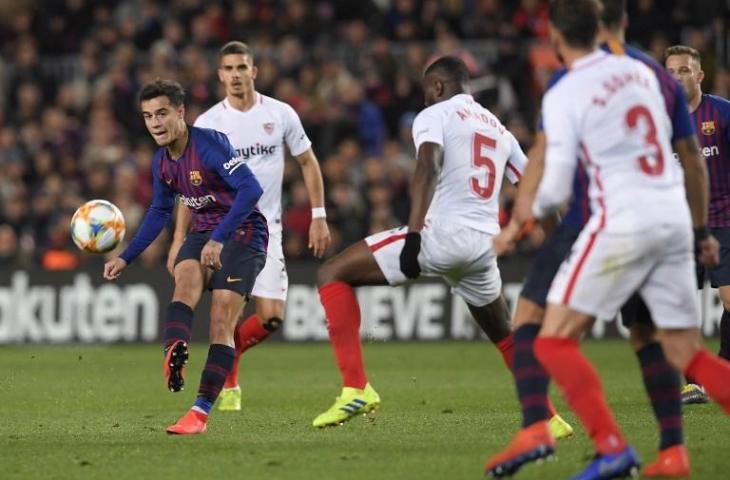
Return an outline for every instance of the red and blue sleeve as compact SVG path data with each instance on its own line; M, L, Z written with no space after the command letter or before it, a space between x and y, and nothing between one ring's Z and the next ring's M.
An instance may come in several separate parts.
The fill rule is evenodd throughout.
M686 98L683 88L673 79L669 79L675 84L674 93L675 99L673 112L669 112L673 129L672 142L692 136L696 134L695 127L690 115Z
M252 212L256 206L258 201L263 193L262 187L252 172L241 158L237 158L236 154L227 137L221 133L215 131L213 136L202 156L204 162L207 168L214 171L231 187L235 190L235 197L230 209L221 222L211 234L211 239L220 242L225 242Z
M157 154L153 162L153 198L150 206L137 232L125 250L120 256L123 259L129 264L141 254L157 237L166 226L174 209L175 201L175 192L163 182L160 173L160 158Z

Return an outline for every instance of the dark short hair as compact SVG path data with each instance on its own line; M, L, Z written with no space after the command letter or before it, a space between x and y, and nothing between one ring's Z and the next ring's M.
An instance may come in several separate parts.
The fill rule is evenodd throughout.
M550 5L549 14L550 21L553 25L562 35L569 46L576 48L590 48L595 42L598 30L601 7L597 0L553 0Z
M181 84L173 80L163 80L158 78L154 81L144 85L140 91L138 99L139 103L159 97L166 96L169 100L171 105L176 106L180 106L184 104L185 100L185 92Z
M248 55L252 63L254 57L253 50L246 43L239 41L230 41L223 46L219 51L218 56L219 62L221 58L227 55L237 54Z
M601 17L601 21L606 28L610 30L615 30L622 26L623 21L627 17L626 8L626 0L602 0L603 7Z
M442 75L452 80L461 84L464 84L468 82L470 77L469 72L465 64L460 58L452 56L445 56L436 60L427 67L423 75L436 74Z
M701 64L701 56L698 50L694 48L684 45L674 45L667 48L664 53L664 58L665 62L669 56L678 55L688 55L699 63Z

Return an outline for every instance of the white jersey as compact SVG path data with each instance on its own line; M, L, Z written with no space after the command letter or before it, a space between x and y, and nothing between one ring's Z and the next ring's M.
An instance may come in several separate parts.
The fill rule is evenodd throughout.
M492 113L475 101L471 95L460 94L420 111L414 121L412 129L416 151L425 142L435 143L443 147L443 161L432 201L426 216L427 221L431 220L462 225L491 234L499 233L498 212L501 186L504 175L514 184L519 180L526 162L526 157L515 138Z
M199 116L195 122L196 127L212 128L226 135L236 152L254 173L263 188L263 194L258 204L260 209L267 219L270 234L274 235L282 231L281 216L281 203L285 153L284 144L288 147L292 156L297 156L305 152L311 147L311 143L304 130L300 119L292 107L285 103L256 92L256 102L252 108L244 112L233 108L227 98L218 103Z
M662 224L690 224L691 220L684 190L681 169L673 159L671 145L672 128L656 76L647 66L626 56L614 56L599 50L576 61L568 72L543 98L543 116L547 145L544 174L534 208L537 217L567 200L578 159L583 162L590 179L589 191L592 213L588 226L590 230L623 233L641 231Z

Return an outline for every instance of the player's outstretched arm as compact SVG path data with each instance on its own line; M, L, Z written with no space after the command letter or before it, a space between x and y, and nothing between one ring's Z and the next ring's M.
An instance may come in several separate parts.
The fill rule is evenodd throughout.
M168 254L167 264L166 265L169 273L174 277L174 269L175 261L189 229L192 217L190 210L185 206L178 203L176 211L173 238Z
M401 271L409 278L414 279L420 275L420 266L417 258L420 251L420 232L423 228L427 211L434 191L434 186L437 173L437 165L441 164L443 148L438 144L431 142L423 142L418 149L416 168L411 183L411 208L409 217L408 228L403 249L400 256L400 263Z
M328 226L326 220L326 214L324 208L324 189L321 171L319 163L312 149L311 148L296 157L296 158L302 170L303 179L309 195L310 202L312 209L312 219L309 231L309 240L308 247L312 250L315 257L321 258L331 243L331 238Z
M175 202L175 193L160 179L159 168L159 159L154 159L153 164L153 200L139 228L127 247L120 255L106 263L103 276L108 279L118 278L122 270L146 249L157 237L165 227L173 211Z
M719 264L719 245L716 239L710 235L707 226L707 222L709 198L709 184L706 163L699 150L696 137L692 135L687 137L674 141L673 146L683 168L687 198L691 212L695 238L695 247L698 252L698 260L705 265L712 266Z

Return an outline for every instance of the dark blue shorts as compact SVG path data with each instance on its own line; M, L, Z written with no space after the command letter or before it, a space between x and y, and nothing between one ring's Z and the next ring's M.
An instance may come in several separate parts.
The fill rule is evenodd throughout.
M567 256L582 229L560 223L552 234L543 244L539 250L533 262L523 285L521 296L544 308L546 304L546 299L553 280L561 264Z
M631 328L633 324L653 325L653 321L649 309L639 294L633 294L621 309L621 320L623 325L627 328Z
M225 242L221 254L222 269L214 270L207 285L207 290L224 289L239 293L247 299L249 298L256 279L266 262L266 252L256 250L245 244L232 240ZM208 241L212 232L190 232L186 237L176 259L176 264L184 260L192 259L199 262L202 249Z
M698 284L698 288L703 288L706 276L709 276L711 287L718 288L723 286L730 285L730 228L714 228L710 229L712 235L717 239L720 244L720 262L718 266L711 268L707 268L697 262L696 269Z

